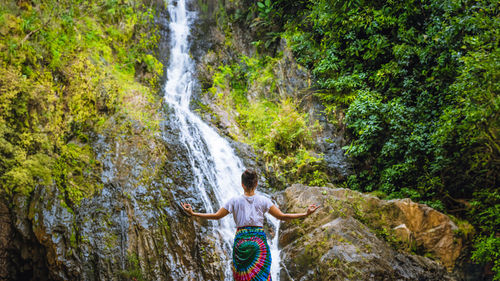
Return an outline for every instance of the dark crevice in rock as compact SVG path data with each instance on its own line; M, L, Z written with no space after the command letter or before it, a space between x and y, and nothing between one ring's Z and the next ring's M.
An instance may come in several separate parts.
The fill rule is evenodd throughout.
M13 216L8 206L8 202L3 195L0 199L0 280L63 280L55 276L51 276L47 260L47 253L45 248L38 242L31 228L31 221L24 219L22 223L26 226L21 233L14 225L14 221L21 219Z

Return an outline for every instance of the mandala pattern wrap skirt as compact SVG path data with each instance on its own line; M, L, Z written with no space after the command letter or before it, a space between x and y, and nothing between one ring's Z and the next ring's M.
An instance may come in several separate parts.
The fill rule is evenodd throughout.
M264 281L271 280L271 255L265 232L262 227L241 227L237 229L235 237L233 249L233 276L235 281Z

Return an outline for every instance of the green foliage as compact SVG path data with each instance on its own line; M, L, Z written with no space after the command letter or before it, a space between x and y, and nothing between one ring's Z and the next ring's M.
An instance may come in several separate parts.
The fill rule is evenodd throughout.
M255 144L265 150L264 155L285 154L289 154L305 147L310 147L312 144L312 131L307 129L307 115L299 113L293 103L289 100L282 100L278 105L264 100L251 105L247 108L241 108L241 114L240 123Z
M487 262L493 263L492 269L495 273L493 280L500 280L500 237L494 235L496 234L492 234L486 237L484 236L477 237L475 246L477 250L473 252L472 259L476 261L484 263Z
M151 99L156 82L161 73L162 66L151 53L158 40L157 31L143 32L152 29L154 12L139 2L103 1L86 2L72 1L46 1L40 2L8 1L0 5L0 170L1 192L10 195L17 193L28 194L38 187L54 185L62 192L66 204L71 207L100 188L100 165L97 161L92 146L92 138L107 128L106 120L113 115L124 122L123 126L127 126L125 120L134 120L151 129L156 126L146 112L137 113L145 107L132 106L130 99ZM134 77L142 83L134 82Z
M312 138L312 134L319 130L319 124L310 125L307 115L299 112L293 103L289 100L283 100L276 104L265 100L261 100L251 104L246 108L240 109L239 124L247 136L246 141L254 145L257 149L262 150L262 154L268 166L275 174L283 186L291 182L301 182L316 185L324 184L327 177L323 171L318 171L323 163L321 156L315 155L312 151L313 143Z
M360 1L318 1L300 1L308 7L287 22L285 35L299 62L308 67L317 78L318 94L328 108L343 107L347 109L346 121L353 140L346 148L347 153L359 161L357 165L358 173L349 179L353 185L367 191L379 189L389 194L409 195L421 201L436 202L441 198L449 205L451 196L470 197L478 187L494 188L498 171L499 146L498 142L499 86L499 59L498 38L499 32L498 7L494 1L465 2L439 1L384 3Z
M262 18L267 18L272 11L273 9L273 5L270 0L266 0L262 2L257 2L257 4L259 12L259 17Z
M471 217L476 225L480 226L482 232L490 233L494 233L500 229L500 192L497 190L493 191L485 190L478 190L474 195L474 200L471 201L471 207L469 211Z
M471 207L469 211L469 216L472 222L477 226L480 235L476 239L474 245L475 250L474 251L472 257L476 262L493 264L493 270L496 274L493 280L500 280L500 259L499 255L500 251L500 238L498 235L498 229L500 229L500 193L497 189L493 191L485 189L475 192L474 199L471 203Z
M89 145L78 145L74 143L69 143L66 145L61 147L60 155L52 169L52 171L57 187L64 192L71 202L77 203L82 199L91 195L98 189L100 188L99 181L100 174L99 173L100 169L95 161L92 149Z

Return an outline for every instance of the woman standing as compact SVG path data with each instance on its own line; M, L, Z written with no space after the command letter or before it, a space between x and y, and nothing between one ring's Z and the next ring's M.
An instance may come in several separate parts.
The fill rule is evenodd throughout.
M263 229L264 215L267 211L279 220L286 220L305 217L313 213L319 206L313 204L309 206L306 212L294 214L282 213L276 205L268 198L254 193L258 183L257 172L247 169L241 177L244 194L230 199L215 213L197 213L192 210L190 204L185 203L181 203L186 212L193 216L209 219L220 219L232 212L237 229L234 241L233 250L233 276L236 281L250 280L255 281L260 281L271 280L271 256L265 233Z

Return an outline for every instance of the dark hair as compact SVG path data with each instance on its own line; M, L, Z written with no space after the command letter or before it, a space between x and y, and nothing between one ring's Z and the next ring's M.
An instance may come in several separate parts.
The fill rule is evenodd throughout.
M248 169L244 171L241 177L242 184L244 185L245 189L250 189L250 190L256 187L258 182L258 178L257 174L254 170L250 169Z

